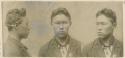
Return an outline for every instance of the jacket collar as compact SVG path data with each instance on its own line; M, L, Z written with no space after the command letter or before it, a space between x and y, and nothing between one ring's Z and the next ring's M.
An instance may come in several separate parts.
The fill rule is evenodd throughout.
M65 42L63 43L62 44L60 40L59 39L59 38L54 37L54 39L56 43L59 47L61 46L65 46L69 44L70 42L70 37L69 34L66 38Z
M114 48L118 47L116 48L122 47L118 44L121 44L117 42L119 41L116 39L114 38L116 37L111 37L113 38L109 41L112 43L110 43ZM104 46L98 37L95 41L94 39L93 46L92 45L93 49L95 47L100 47Z

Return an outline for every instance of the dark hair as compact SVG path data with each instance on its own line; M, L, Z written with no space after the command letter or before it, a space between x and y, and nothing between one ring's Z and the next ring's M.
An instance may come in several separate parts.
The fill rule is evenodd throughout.
M26 9L24 8L20 8L22 9L12 9L8 11L6 18L6 24L8 28L9 32L10 31L12 30L14 26L17 26L22 23L22 19L19 18L27 16L26 15Z
M101 15L106 15L104 16L108 17L112 19L111 21L114 25L115 22L116 25L117 21L116 23L116 17L117 19L115 12L111 9L105 8L97 12L96 17L100 16Z
M70 21L71 19L71 17L67 9L65 8L58 8L54 10L51 15L51 23L53 19L53 17L55 17L56 15L63 14L69 18Z

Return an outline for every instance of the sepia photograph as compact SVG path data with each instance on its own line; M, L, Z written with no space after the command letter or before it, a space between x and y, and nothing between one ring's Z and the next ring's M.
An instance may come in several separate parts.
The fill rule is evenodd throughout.
M2 51L3 57L124 57L123 32L123 1L95 1L67 1L69 2L63 1L3 1L1 2L2 16Z

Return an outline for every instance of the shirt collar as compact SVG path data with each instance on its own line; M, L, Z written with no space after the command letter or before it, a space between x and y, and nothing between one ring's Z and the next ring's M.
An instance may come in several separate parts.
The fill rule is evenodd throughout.
M70 36L67 36L65 42L63 43L59 40L60 39L55 37L56 42L58 45L58 47L63 47L68 45L70 40Z
M92 46L93 48L100 47L98 48L104 47L104 45L100 39L101 38L97 38L96 41L95 39L92 45L94 46ZM109 41L111 41L110 45L114 45L114 40L115 42L114 37Z

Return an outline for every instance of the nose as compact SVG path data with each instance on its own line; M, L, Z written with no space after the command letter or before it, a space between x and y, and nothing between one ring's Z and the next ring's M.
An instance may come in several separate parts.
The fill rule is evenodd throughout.
M63 31L64 27L61 23L60 28L61 31L62 29Z
M100 31L102 30L102 26L100 25L97 27L99 32Z

